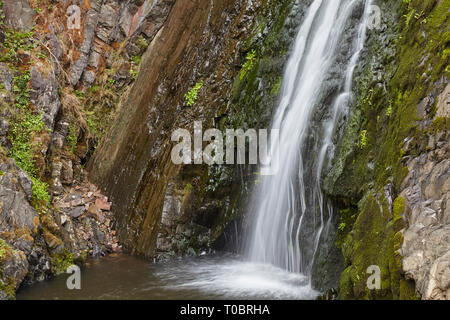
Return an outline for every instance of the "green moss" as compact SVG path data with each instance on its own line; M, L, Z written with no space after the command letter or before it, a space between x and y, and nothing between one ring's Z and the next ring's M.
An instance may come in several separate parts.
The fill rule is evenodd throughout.
M272 88L270 93L271 97L275 97L278 96L279 93L282 85L282 77L278 77L277 81L275 83Z
M435 134L440 131L450 131L450 120L447 118L442 117L438 117L434 119L429 129L428 128L428 133L432 135Z
M339 211L340 222L338 228L338 232L337 237L336 246L341 248L347 236L351 231L358 215L358 208L356 207L349 207Z
M403 218L403 215L405 211L405 202L403 198L402 197L398 197L394 202L393 207L393 212L394 226L396 231L400 231L402 229L406 226L405 222Z
M11 277L10 277L4 282L0 278L0 291L1 291L6 294L7 299L15 300L15 283L13 278Z
M371 193L363 203L363 207L354 225L351 236L347 236L342 246L347 267L341 277L340 284L341 288L340 297L343 299L390 299L395 298L398 294L394 288L398 286L400 282L398 268L395 262L393 239L394 230L390 214L385 212L384 205L382 199L377 200ZM367 272L368 267L373 265L378 266L381 271L381 289L377 290L370 290L367 286L367 280L370 275Z
M66 272L66 271L70 266L74 265L74 257L73 253L66 251L62 252L64 253L54 254L51 258L51 264L52 272L56 274L60 274Z
M4 240L0 238L0 264L2 263L4 258L6 257L7 251L8 249L9 251L9 246L7 244Z

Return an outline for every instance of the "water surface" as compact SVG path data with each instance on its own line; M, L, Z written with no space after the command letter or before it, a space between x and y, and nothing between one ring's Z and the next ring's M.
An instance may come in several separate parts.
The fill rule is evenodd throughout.
M300 274L292 273L270 265L247 262L236 256L227 255L205 256L179 259L163 263L151 263L142 259L126 255L118 255L95 260L89 260L86 266L81 270L81 290L68 290L66 284L67 278L71 275L65 274L20 290L17 295L17 300L38 299L52 300L57 299L65 300L70 299L92 300L119 299L135 300L208 299L287 299L291 300L314 299L319 294L310 288L308 278Z

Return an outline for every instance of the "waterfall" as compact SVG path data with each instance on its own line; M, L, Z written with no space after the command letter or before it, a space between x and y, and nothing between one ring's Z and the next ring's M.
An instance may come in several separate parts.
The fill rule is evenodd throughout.
M273 119L272 128L281 130L279 140L271 142L270 150L272 157L276 152L279 157L279 171L273 176L263 176L252 197L249 216L252 221L252 229L247 238L246 244L247 256L252 261L271 264L296 273L301 273L310 279L315 257L319 248L321 239L328 230L333 211L322 193L321 184L322 172L333 155L333 138L338 123L348 111L348 105L352 97L351 85L354 71L365 42L367 24L370 14L371 0L314 0L308 9L298 32L284 75L280 101ZM337 50L348 25L357 9L363 8L355 30L347 61L338 79L341 84L333 102L326 109L326 116L318 128L311 128L311 119L321 100L321 94L330 69L336 60ZM312 148L306 146L311 130L318 137Z

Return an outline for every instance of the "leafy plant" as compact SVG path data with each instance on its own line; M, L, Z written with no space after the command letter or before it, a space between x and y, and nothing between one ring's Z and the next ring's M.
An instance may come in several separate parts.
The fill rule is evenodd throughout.
M240 80L243 80L248 72L252 69L256 60L256 52L257 51L253 50L249 52L248 52L246 56L245 63L243 64L240 76Z
M79 90L75 90L74 92L76 96L80 99L83 99L84 95L84 94L83 92Z
M358 142L358 146L362 149L363 149L367 146L368 140L367 134L367 130L362 130L359 136Z
M29 70L14 78L14 82L13 91L15 95L14 104L18 111L15 117L15 121L11 122L11 128L9 134L9 138L11 142L11 148L9 152L9 156L16 160L17 165L29 175L33 183L32 189L33 195L33 203L36 209L40 212L44 212L50 200L48 192L48 185L39 179L39 173L35 165L35 155L39 145L32 143L34 137L47 128L42 119L42 114L33 112L29 107L30 103L29 99L30 97L28 85L30 77Z
M34 31L27 32L7 31L4 34L5 38L3 43L3 47L7 50L0 58L0 62L19 62L19 58L18 53L21 50L33 50L34 46L31 40L34 35Z
M205 82L201 81L197 83L196 83L194 87L185 94L186 104L189 107L194 105L196 100L197 100L199 90L203 87L204 83Z

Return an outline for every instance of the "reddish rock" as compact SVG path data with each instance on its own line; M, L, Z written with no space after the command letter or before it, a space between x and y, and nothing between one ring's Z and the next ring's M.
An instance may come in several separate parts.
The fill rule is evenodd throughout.
M109 198L105 197L100 198L96 199L95 204L98 208L102 210L109 211L111 210L111 203L106 200Z

